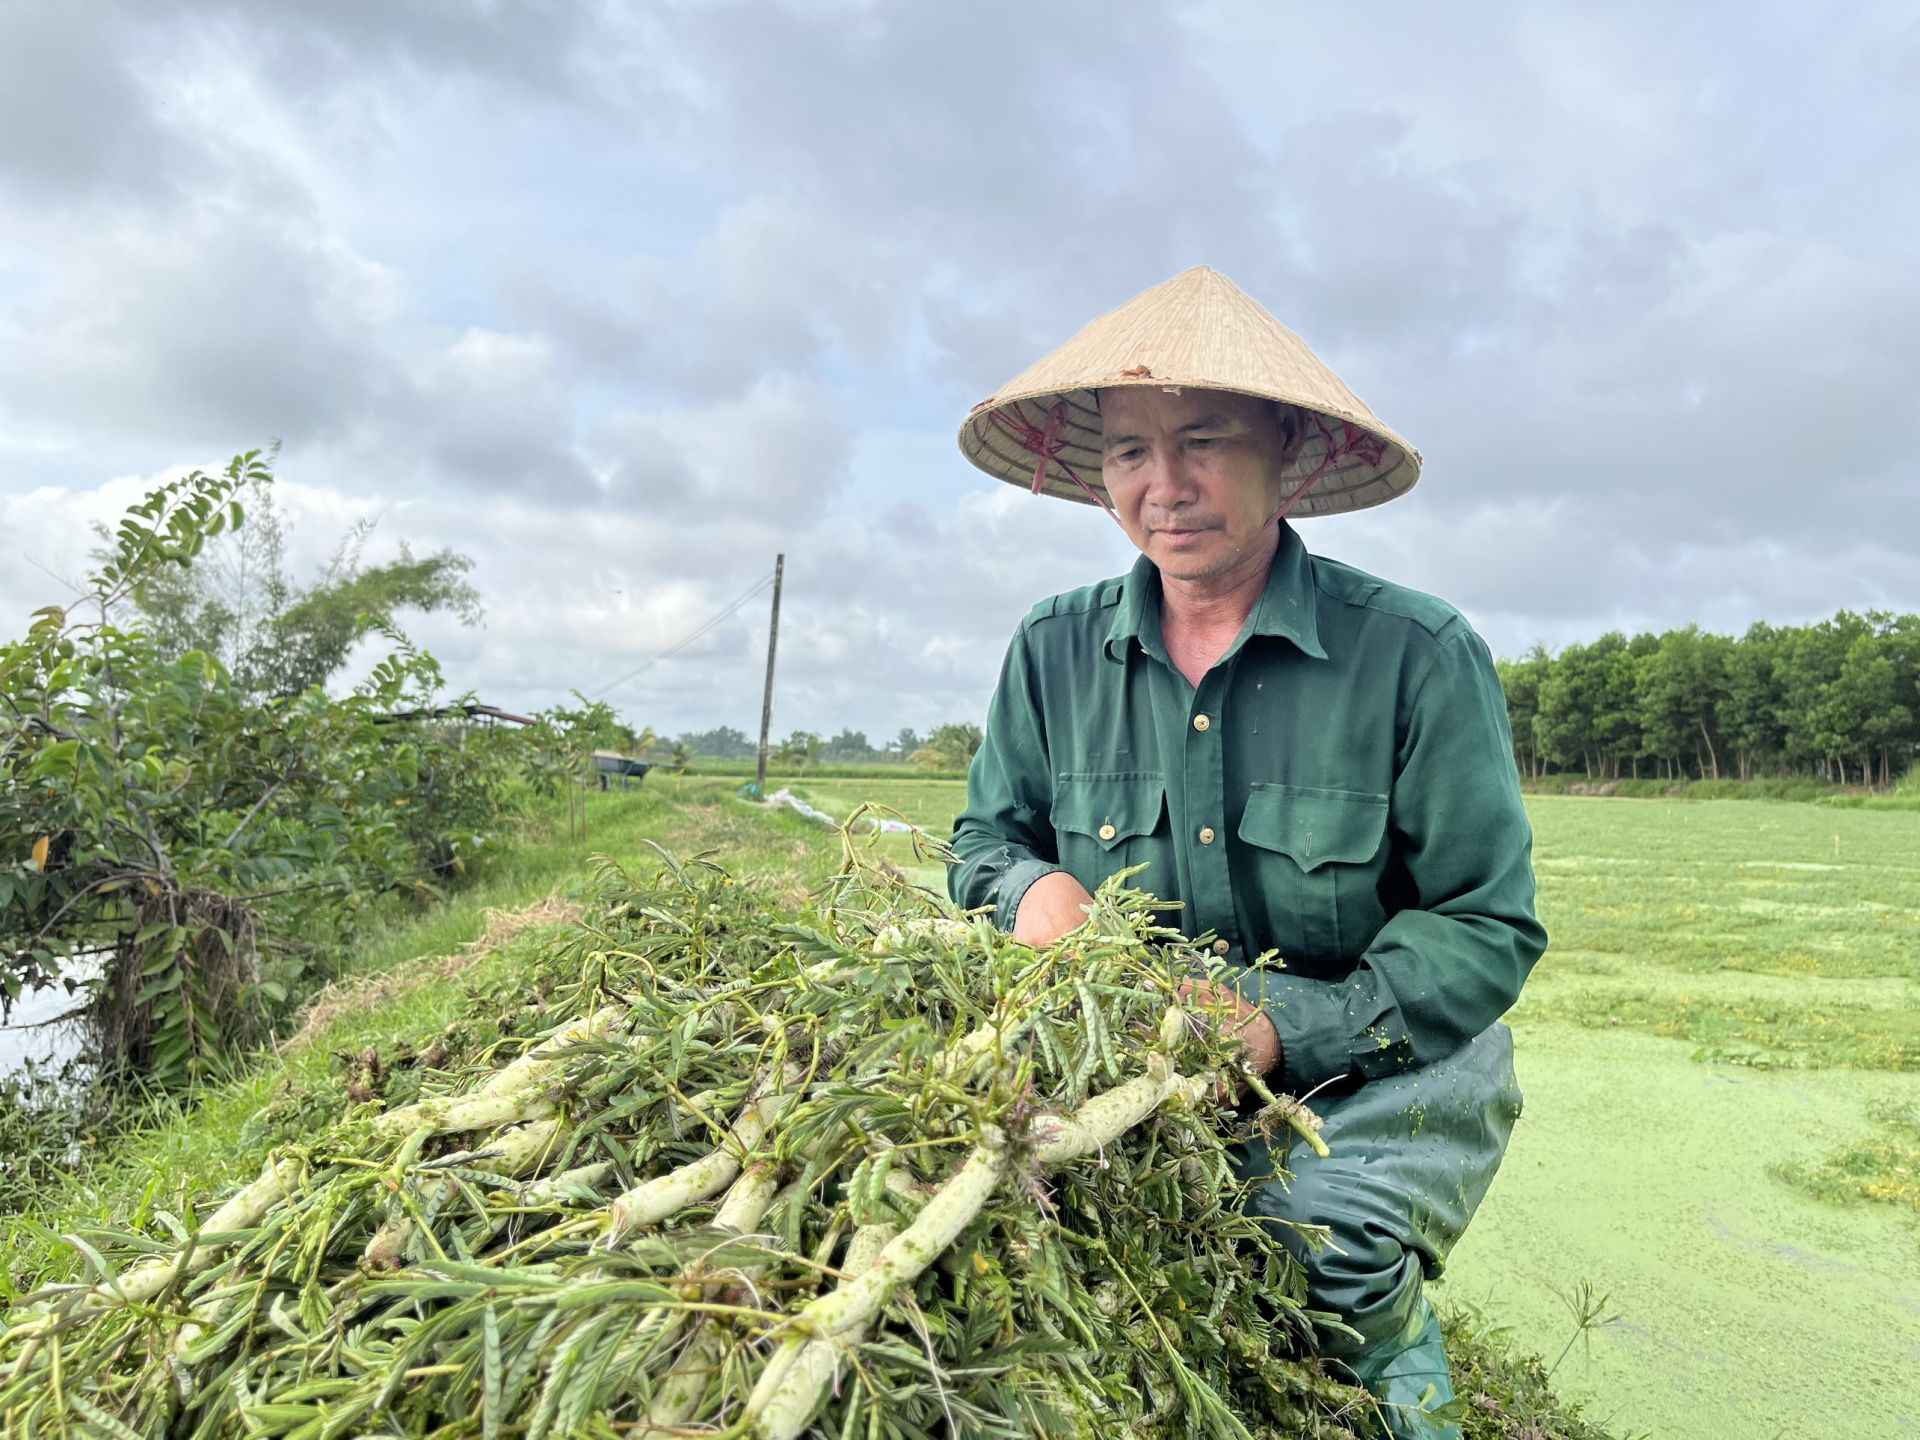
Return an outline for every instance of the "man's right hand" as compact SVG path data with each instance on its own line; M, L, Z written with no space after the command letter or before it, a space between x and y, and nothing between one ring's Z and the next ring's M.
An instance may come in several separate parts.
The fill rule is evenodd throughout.
M1050 873L1033 882L1021 899L1012 933L1015 940L1035 947L1049 944L1086 922L1086 906L1092 904L1093 896L1071 875L1063 871Z

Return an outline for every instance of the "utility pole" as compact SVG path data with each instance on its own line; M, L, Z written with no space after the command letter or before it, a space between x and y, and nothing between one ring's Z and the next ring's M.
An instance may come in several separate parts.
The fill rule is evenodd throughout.
M769 737L780 605L784 565L784 553L777 555L773 587L768 652L760 731L755 789L755 797L764 798L764 787L767 773Z

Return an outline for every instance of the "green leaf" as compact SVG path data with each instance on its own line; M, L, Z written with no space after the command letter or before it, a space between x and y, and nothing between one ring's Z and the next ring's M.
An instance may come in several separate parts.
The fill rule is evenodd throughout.
M162 995L171 994L179 990L184 976L179 969L174 968L142 985L135 996L135 1005L144 1005Z

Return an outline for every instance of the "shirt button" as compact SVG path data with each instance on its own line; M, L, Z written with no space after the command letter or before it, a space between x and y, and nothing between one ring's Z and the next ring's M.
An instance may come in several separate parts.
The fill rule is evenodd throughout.
M1104 841L1112 841L1116 835L1116 828L1110 823L1100 826L1098 833L1099 838Z
M1195 716L1192 723L1195 730L1201 732L1207 732L1210 728L1211 722L1209 716L1203 713Z
M1210 845L1215 840L1215 830L1210 827L1202 827L1198 833L1198 838L1201 844Z
M1231 947L1230 942L1224 939L1216 939L1212 947L1213 953L1218 956L1224 956L1230 951Z

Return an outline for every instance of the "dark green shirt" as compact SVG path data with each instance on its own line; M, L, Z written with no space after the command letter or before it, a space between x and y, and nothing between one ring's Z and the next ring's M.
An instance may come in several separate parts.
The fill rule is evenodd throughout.
M1024 619L1007 656L954 836L953 898L964 907L992 906L999 926L1010 929L1024 891L1042 875L1064 869L1090 889L1120 867L1148 865L1132 883L1182 907L1171 917L1189 937L1213 936L1243 995L1261 1004L1283 1040L1285 1084L1297 1091L1336 1077L1376 1077L1448 1056L1510 1007L1547 940L1535 915L1530 826L1522 806L1501 690L1486 645L1450 605L1310 554L1285 525L1262 598L1235 642L1195 688L1170 663L1161 637L1159 573L1143 556L1128 575L1044 600Z

